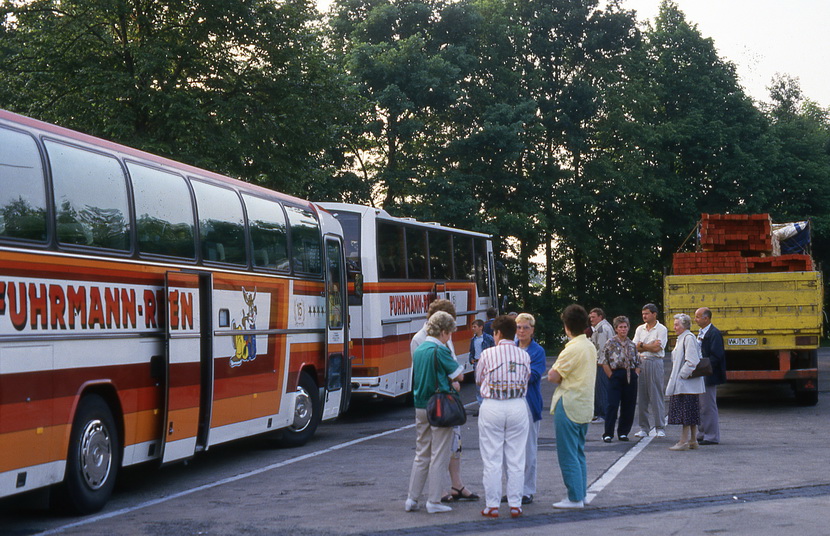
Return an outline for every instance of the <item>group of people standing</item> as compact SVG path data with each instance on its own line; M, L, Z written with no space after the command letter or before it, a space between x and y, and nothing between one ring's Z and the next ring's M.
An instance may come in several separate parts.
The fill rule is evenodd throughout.
M697 336L691 333L691 318L684 313L673 316L677 343L672 353L672 370L665 390L663 360L668 340L668 329L657 320L657 306L649 303L642 308L643 324L636 328L633 340L628 337L631 325L626 316L616 316L610 324L599 307L588 312L577 304L566 307L561 316L568 341L547 373L544 349L534 340L535 318L527 313L506 315L473 322L474 336L470 343L470 358L475 368L479 444L482 460L485 503L482 516L499 518L499 502L508 502L511 518L522 515L522 506L531 503L536 490L537 445L543 406L540 382L543 377L557 385L551 403L559 465L568 496L552 506L556 508L583 508L587 494L586 438L590 422L604 422L603 442L612 442L616 426L617 439L628 442L638 404L640 429L634 437L665 436L665 424L682 425L681 437L671 450L686 450L720 442L715 387L725 381L725 357L721 333L711 324L712 312L704 306L695 312L695 321L700 328ZM456 329L454 305L440 298L430 305L426 324L412 339L414 405L416 409L416 448L405 511L420 510L419 500L428 481L426 508L428 513L451 512L450 502L480 499L461 482L461 427L447 428L429 425L426 404L434 392L458 392L464 369L457 361L451 338ZM704 378L691 376L702 356L711 359L713 374ZM446 470L450 470L451 491L444 495L443 482ZM669 397L668 413L664 408L664 394ZM506 476L506 493L502 495L502 478Z
M720 443L719 418L716 397L716 386L726 381L725 354L721 332L712 324L712 314L710 308L702 307L695 312L694 321L700 328L696 337L690 330L692 319L686 314L675 314L673 327L678 339L671 355L672 367L668 382L664 389L664 370L663 361L668 340L668 329L657 320L657 306L647 303L642 309L643 324L636 329L633 340L628 338L630 323L625 316L613 318L614 337L605 336L610 330L603 311L597 308L591 311L591 338L598 351L598 372L607 382L596 381L595 412L594 422L604 421L603 442L613 442L615 424L618 440L628 441L634 419L635 407L639 407L639 431L633 435L639 438L647 437L653 432L658 437L665 437L665 425L670 424L682 426L681 438L670 450L685 450L696 449L701 445L712 445ZM691 377L702 357L710 358L712 375ZM664 395L669 397L668 413L664 407Z
M584 333L588 325L588 314L580 305L570 305L561 315L569 341L551 369L546 373L546 356L543 348L534 340L535 318L527 313L499 316L484 323L476 320L473 325L474 336L470 344L470 357L474 364L477 389L479 444L482 459L485 506L481 515L491 518L499 517L499 502L508 502L511 517L521 516L523 505L531 503L536 490L537 447L543 406L540 383L543 376L558 385L551 404L556 432L559 463L568 492L568 497L552 506L559 508L582 508L587 491L587 467L584 449L586 434L592 415L597 356L596 350ZM413 357L413 389L416 412L416 448L405 511L420 509L418 501L429 480L426 509L430 513L448 512L452 509L447 503L459 500L477 500L478 496L468 491L460 481L460 430L429 425L426 412L427 401L433 393L456 391L464 369L455 361L450 335L455 331L454 308L448 300L437 300L430 305L426 325L413 339L411 346ZM442 481L448 462L453 483L451 493L443 496ZM457 456L457 474L453 476L451 453ZM506 475L506 493L502 496L502 479Z

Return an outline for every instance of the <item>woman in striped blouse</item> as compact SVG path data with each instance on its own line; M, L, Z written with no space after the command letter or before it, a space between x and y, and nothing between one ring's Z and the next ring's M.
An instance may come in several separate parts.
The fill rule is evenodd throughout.
M483 464L483 482L485 490L486 506L482 512L483 516L494 518L499 516L503 471L507 474L507 496L512 518L522 514L521 502L522 497L528 428L527 407L524 399L530 374L530 356L514 344L516 321L506 316L499 316L492 324L496 346L484 351L476 367L476 379L483 400L478 419L480 448Z

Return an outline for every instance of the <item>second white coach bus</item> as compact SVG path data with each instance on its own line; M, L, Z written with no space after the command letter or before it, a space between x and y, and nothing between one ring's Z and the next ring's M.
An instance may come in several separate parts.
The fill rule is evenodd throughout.
M496 304L492 242L490 235L392 216L383 210L365 206L335 203L320 203L322 207L334 214L343 229L346 261L349 266L349 302L353 395L400 397L411 393L412 366L409 341L424 324L429 304L436 298L445 298L453 302L456 308L458 329L452 339L459 360L468 372L473 371L468 358L469 343L472 336L471 322L477 318L484 319L486 310Z

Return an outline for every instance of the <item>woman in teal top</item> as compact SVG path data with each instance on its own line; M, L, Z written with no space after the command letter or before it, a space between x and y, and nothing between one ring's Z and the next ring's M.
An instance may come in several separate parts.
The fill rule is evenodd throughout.
M412 467L408 497L405 503L405 511L414 511L419 509L418 501L428 479L429 483L426 506L427 513L449 512L452 508L441 503L443 477L449 462L452 433L452 427L435 427L430 425L427 418L426 406L430 397L437 389L442 392L452 392L451 381L460 380L463 375L463 367L458 364L446 344L456 327L453 316L441 310L433 314L427 322L427 339L418 347L413 355L413 385L414 405L416 409L416 452Z

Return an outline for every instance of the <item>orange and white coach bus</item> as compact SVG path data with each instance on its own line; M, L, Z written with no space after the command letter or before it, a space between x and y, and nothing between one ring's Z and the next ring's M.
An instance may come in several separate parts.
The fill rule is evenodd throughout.
M52 496L77 513L99 510L111 495L118 468L153 460L164 463L185 459L218 443L272 431L290 445L307 442L321 420L334 418L345 409L349 398L348 323L343 308L345 301L345 265L340 224L329 214L308 202L109 142L0 110L0 497L55 484Z
M391 216L386 211L364 206L335 203L319 204L334 214L343 228L344 244L350 279L349 310L352 346L352 394L389 397L408 395L411 391L412 369L410 342L413 336L424 324L429 304L436 298L446 298L453 302L456 307L458 330L451 338L459 360L468 372L473 371L469 361L469 344L472 337L472 320L485 317L486 309L496 305L496 294L492 243L489 235Z

